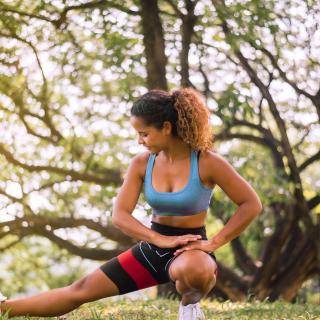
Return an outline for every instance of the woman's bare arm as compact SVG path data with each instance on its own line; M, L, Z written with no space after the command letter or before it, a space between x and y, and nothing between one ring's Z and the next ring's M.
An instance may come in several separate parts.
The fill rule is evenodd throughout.
M147 152L136 156L132 159L126 174L122 185L119 191L114 204L112 214L112 220L113 224L126 234L136 239L142 240L153 243L154 239L159 234L144 225L131 215L137 203L141 190L143 184L144 170L146 166Z
M235 212L222 229L211 239L207 241L201 240L188 245L176 251L175 254L179 254L186 250L198 249L209 252L214 251L240 235L252 221L262 210L262 204L257 194L247 181L237 173L235 169L222 157L212 152L203 157L202 164L208 173L207 175L213 183L218 185L232 201L238 205L238 207Z
M216 154L211 153L210 162L212 177L215 182L238 207L232 216L221 231L211 239L213 250L217 249L240 235L252 221L262 210L262 204L256 192L244 178L238 174L236 170L223 158Z

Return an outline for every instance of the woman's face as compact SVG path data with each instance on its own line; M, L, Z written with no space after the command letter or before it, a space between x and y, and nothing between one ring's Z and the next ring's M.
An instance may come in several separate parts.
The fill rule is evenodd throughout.
M168 136L166 128L159 129L151 125L147 126L141 117L132 116L130 120L132 125L138 134L138 143L144 146L152 153L157 153L163 149L166 144L168 140Z

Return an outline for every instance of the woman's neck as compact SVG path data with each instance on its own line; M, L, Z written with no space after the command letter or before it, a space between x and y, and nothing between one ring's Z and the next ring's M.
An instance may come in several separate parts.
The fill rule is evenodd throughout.
M176 161L182 160L190 157L191 147L187 144L179 139L180 140L171 141L173 142L167 145L169 146L161 151L162 154L168 162L173 163Z

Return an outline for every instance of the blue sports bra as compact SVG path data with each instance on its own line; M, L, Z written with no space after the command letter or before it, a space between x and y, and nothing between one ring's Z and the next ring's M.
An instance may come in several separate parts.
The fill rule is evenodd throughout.
M146 200L153 210L153 214L164 216L186 216L195 214L208 209L213 191L203 185L200 179L198 171L198 159L196 151L192 150L191 155L190 174L188 183L182 190L175 192L159 192L154 189L152 183L152 172L156 155L152 153L149 157L146 170L144 185L144 193Z

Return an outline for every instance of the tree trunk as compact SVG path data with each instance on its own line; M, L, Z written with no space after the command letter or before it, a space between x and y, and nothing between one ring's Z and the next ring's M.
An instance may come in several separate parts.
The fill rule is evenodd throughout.
M167 59L165 53L165 47L163 34L163 30L159 14L159 10L157 0L140 0L141 7L142 17L142 26L143 40L145 48L146 59L147 79L147 85L149 90L154 89L161 89L166 90L168 89L166 77L166 69Z

